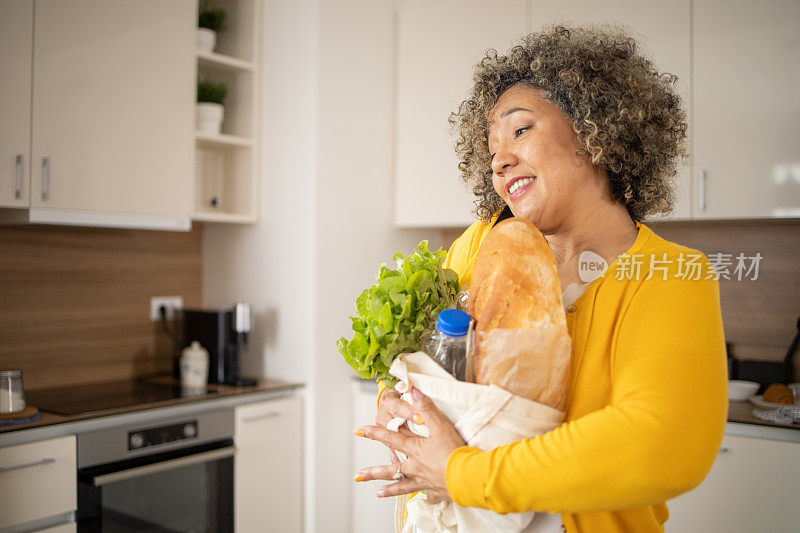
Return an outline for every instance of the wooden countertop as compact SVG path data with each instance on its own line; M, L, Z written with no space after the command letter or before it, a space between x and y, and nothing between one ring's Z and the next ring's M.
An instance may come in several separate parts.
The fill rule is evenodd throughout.
M139 411L222 398L228 398L257 393L286 391L302 387L303 383L290 382L273 379L261 379L256 386L246 387L237 387L226 385L208 385L209 391L217 394L209 394L143 403L130 406L95 411L73 415L64 415L43 411L41 419L31 422L22 424L0 425L0 434L21 430L37 428L47 426ZM170 376L158 376L146 379L147 381L169 385L179 385L177 381ZM86 386L91 387L92 383Z

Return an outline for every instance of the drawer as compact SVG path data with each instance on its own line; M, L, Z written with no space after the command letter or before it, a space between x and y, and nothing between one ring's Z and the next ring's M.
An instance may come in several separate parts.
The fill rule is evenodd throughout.
M77 506L76 495L76 437L72 435L43 441L8 447L0 448L0 500L3 504L4 511L0 514L0 529L75 510Z

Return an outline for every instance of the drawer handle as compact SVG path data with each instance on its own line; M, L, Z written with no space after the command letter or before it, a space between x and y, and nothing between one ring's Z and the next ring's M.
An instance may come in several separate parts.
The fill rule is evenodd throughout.
M280 411L272 411L267 413L246 418L243 418L242 421L246 423L251 422L262 420L275 418L280 416Z
M34 462L5 468L0 467L0 474L22 469L34 467L42 465L54 463L56 459L48 457L38 461Z
M719 453L725 453L729 452L729 447L725 446L721 446Z

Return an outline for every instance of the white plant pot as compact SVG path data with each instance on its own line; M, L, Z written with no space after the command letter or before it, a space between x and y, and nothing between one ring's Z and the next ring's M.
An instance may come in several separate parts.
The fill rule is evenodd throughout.
M196 104L196 114L197 130L204 133L219 134L221 130L221 124L224 117L224 107L220 104L203 102Z
M197 28L197 51L203 53L213 53L216 45L216 32L207 28Z

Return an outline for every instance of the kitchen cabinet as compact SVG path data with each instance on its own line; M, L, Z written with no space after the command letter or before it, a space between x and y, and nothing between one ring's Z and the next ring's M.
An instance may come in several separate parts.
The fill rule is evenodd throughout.
M566 0L559 2L543 0L530 0L532 30L537 31L543 27L565 21L576 24L621 24L627 26L643 52L651 58L659 72L668 72L678 77L677 89L687 112L687 121L691 122L690 80L691 70L691 19L690 1L663 2L656 0L633 1L629 0L607 0L600 2L581 0ZM691 172L688 162L680 162L675 180L676 200L672 213L665 217L653 217L654 220L674 220L689 219L691 215Z
M526 0L499 0L492 2L481 0L400 0L396 9L396 81L397 93L395 133L394 211L395 225L401 227L457 227L472 224L473 197L459 178L458 163L448 131L448 117L464 97L470 85L472 66L483 56L486 49L492 47L503 50L513 38L523 35L527 31Z
M385 482L373 482L352 483L350 503L351 507L351 533L392 533L394 529L394 498L375 498L375 493ZM373 380L365 381L354 379L351 386L352 410L352 418L350 426L354 428L364 425L373 424L375 420L378 386ZM381 443L367 439L351 439L351 466L350 471L354 473L363 468L389 463L388 449Z
M694 179L693 217L701 219L800 216L800 99L796 96L800 83L800 41L797 37L800 26L800 4L795 0L765 0L761 2L714 0L693 0Z
M241 223L253 223L258 220L259 202L259 145L258 141L260 89L261 2L257 0L217 0L214 4L224 6L227 16L224 30L219 33L216 49L214 53L196 52L198 78L224 82L228 88L221 134L216 134L197 131L195 135L195 174L192 220L208 222Z
M302 399L295 397L238 406L235 411L235 437L236 453L234 478L235 494L235 529L242 532L263 531L299 532L302 528Z
M7 0L0 3L0 49L4 51L0 64L2 65L3 81L0 85L0 130L0 207L24 207L29 205L30 193L28 173L30 162L30 124L33 24L33 0Z
M69 530L74 527L73 514L77 507L76 448L76 437L72 435L42 441L0 448L0 500L3 510L0 514L0 529L27 524L29 528L50 526L60 522L73 522L60 524L54 531Z
M670 517L666 529L673 533L688 532L728 533L761 531L780 532L796 531L800 520L800 508L797 504L800 499L800 442L792 442L726 434L723 439L719 454L709 474L699 487L668 502Z
M20 109L30 116L30 158L25 159L29 198L12 204L29 208L26 212L4 213L5 217L21 216L32 222L188 229L192 203L194 159L194 123L196 2L189 0L167 2L144 0L135 2L92 0L65 2L58 0L28 0L27 7L34 6L33 21L22 6L10 22L4 15L2 24L12 24L23 40L26 27L33 36L32 79L24 64L25 52L4 55L1 67L14 66L14 82L33 87L27 97L21 89L13 89L16 96L2 103ZM3 137L2 152L9 152Z

